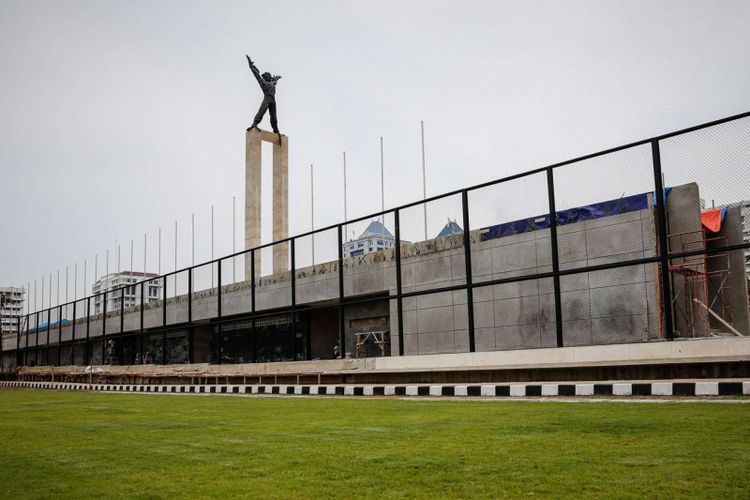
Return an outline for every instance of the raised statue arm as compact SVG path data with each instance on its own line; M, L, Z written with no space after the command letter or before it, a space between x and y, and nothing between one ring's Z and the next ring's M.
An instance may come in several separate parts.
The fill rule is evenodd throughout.
M258 69L250 58L246 55L247 60L249 64L251 70L256 79L261 87L262 89L263 85L263 83L262 78Z

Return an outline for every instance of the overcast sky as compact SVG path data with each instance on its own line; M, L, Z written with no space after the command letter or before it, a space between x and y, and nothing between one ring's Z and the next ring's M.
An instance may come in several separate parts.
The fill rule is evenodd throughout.
M210 204L215 204L216 256L231 252L231 196L237 196L237 249L243 245L244 135L262 97L243 57L248 52L262 70L283 75L277 90L280 128L290 139L290 233L310 230L309 164L316 164L315 219L318 227L343 220L341 151L347 150L350 218L380 210L379 135L385 138L385 207L411 202L421 196L419 121L425 120L429 196L706 121L750 110L750 2L744 1L408 1L379 2L187 1L0 1L0 285L22 285L70 266L88 259L90 285L95 253L103 274L105 250L110 249L110 271L114 270L115 241L122 245L121 268L130 267L130 239L135 239L136 269L143 268L143 233L148 233L149 271L156 271L156 234L163 227L162 272L174 269L174 220L178 220L179 268L189 264L190 213L196 212L197 262L210 258L209 228ZM521 205L544 187L526 185L505 192Z

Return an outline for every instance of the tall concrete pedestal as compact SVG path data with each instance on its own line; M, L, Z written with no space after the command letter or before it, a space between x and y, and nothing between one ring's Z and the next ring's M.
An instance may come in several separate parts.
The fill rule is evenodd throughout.
M246 180L245 203L245 249L257 248L261 243L261 188L262 152L261 142L265 141L273 144L273 209L273 220L272 237L274 242L288 237L288 138L282 135L282 141L279 145L277 134L256 129L246 132ZM288 243L273 245L273 274L282 273L289 270L289 258ZM255 278L261 277L261 250L255 253ZM245 258L245 280L251 279L251 256L249 252Z

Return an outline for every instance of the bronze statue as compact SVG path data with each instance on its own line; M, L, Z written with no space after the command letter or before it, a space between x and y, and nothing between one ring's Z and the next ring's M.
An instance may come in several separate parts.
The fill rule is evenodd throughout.
M258 125L261 121L266 111L269 110L272 129L279 137L279 144L281 144L281 135L278 128L275 95L277 81L282 77L278 75L273 75L267 72L261 74L251 59L246 54L246 57L252 72L259 84L264 95L263 100L251 126L247 130L249 131L254 128L258 129Z

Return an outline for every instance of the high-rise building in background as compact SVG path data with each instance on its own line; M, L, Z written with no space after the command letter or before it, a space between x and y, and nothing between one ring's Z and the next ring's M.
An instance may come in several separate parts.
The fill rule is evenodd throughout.
M750 243L750 200L745 200L729 205L732 206L739 206L741 213L742 227L743 241L746 243ZM746 270L749 280L750 278L750 249L746 249L745 252Z
M343 256L345 258L363 255L372 252L395 247L395 237L381 222L374 220L368 226L362 234L357 238L344 243Z
M16 333L19 319L23 315L25 295L25 289L18 287L0 287L0 331L4 334L10 332Z
M143 285L144 295L144 303L156 302L162 299L163 278L153 273L124 271L119 273L111 273L102 277L92 285L92 294L94 294L94 313L98 314L104 311L104 292L126 287L121 297L120 291L107 294L106 300L106 311L112 311L121 309L121 301L124 300L124 307L128 308L140 305L141 297L141 286L136 284L146 279L151 279Z

